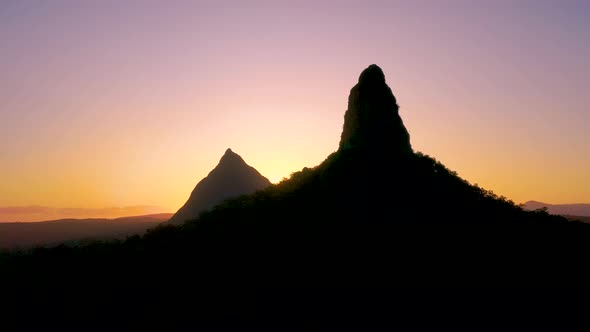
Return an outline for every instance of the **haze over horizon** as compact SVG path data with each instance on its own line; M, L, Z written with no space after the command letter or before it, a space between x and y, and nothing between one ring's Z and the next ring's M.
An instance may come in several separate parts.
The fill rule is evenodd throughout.
M315 166L337 149L348 93L362 69L373 62L381 66L401 106L400 112L411 136L414 149L433 156L467 180L520 203L535 200L553 204L590 202L590 130L590 97L585 91L590 84L590 20L586 19L590 4L585 1L493 1L473 3L467 1L435 2L348 1L328 2L181 2L107 1L95 2L56 1L44 3L8 1L0 5L0 207L37 205L59 208L73 207L95 209L113 206L157 205L172 213L182 205L196 183L213 168L229 147L274 183L305 167Z
M5 207L0 207L0 223L7 222L32 222L49 221L65 219L85 219L89 218L100 219L110 219L129 216L141 216L165 213L169 212L164 207L154 206L130 206L116 207L94 208L61 208L41 206L36 206Z

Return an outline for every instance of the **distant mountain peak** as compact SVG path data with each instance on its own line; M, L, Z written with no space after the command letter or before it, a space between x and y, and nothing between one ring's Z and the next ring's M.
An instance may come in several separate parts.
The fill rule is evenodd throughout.
M258 190L268 187L272 184L268 179L260 174L257 170L250 166L237 154L228 148L220 160L217 166L203 179L197 184L186 203L177 212L170 220L169 222L173 224L180 224L198 217L199 213L211 208L227 199L236 197L247 194L251 194Z
M241 156L231 150L231 148L228 148L222 157L219 162L219 165L230 164L242 164L246 165L245 161L241 158Z
M358 83L351 89L340 143L340 149L345 149L353 147L359 147L382 150L399 154L412 153L409 134L399 114L399 108L397 101L390 88L386 83L385 76L382 70L379 66L372 64L360 73Z

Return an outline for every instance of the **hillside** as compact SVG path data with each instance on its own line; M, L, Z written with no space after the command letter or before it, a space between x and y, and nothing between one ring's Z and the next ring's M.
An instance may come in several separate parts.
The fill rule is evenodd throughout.
M154 227L160 223L169 219L172 214L158 214L141 216L125 217L113 219L65 219L41 222L15 223L0 223L0 250L13 249L28 249L37 246L48 246L57 245L62 243L77 244L87 242L94 240L101 240L124 239L128 236L142 234L149 228Z
M31 255L0 255L0 265L8 272L3 275L13 287L5 297L22 306L24 299L35 299L31 312L45 312L49 305L51 313L66 320L74 313L78 319L98 321L106 326L121 317L133 324L139 321L147 326L161 321L167 330L176 325L193 324L199 320L229 320L266 316L282 307L297 312L318 304L313 296L294 302L275 294L281 289L291 289L293 293L316 294L318 289L347 290L369 289L381 294L387 289L412 287L416 289L518 286L542 286L585 285L590 275L586 263L590 226L540 211L528 212L503 197L471 184L431 157L412 150L409 134L402 121L397 102L379 66L371 65L361 73L358 83L351 90L339 148L319 165L296 172L288 179L250 195L228 200L196 219L179 226L162 226L119 244L95 244L76 249L62 247L52 250L37 250ZM338 308L340 296L328 300L321 310ZM270 293L274 302L266 303ZM376 305L371 300L363 306Z
M590 225L590 217L586 216L577 216L567 215L563 215L563 217L564 217L571 221L580 221L585 223L589 223Z

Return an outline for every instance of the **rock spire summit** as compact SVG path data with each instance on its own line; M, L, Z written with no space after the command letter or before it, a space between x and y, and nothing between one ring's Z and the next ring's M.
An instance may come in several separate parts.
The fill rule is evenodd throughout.
M345 114L345 119L339 147L340 150L355 147L360 147L370 149L382 149L399 154L406 154L412 152L409 135L399 114L399 107L396 99L386 82L384 73L379 66L372 64L361 73L357 84L351 89L348 102L348 108Z

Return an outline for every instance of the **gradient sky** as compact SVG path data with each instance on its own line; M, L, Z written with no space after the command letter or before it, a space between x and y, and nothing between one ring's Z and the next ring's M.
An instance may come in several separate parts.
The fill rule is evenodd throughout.
M434 156L465 179L520 203L531 199L555 203L590 203L590 1L234 1L36 1L4 0L0 2L0 206L35 206L93 208L140 205L158 205L171 212L182 206L193 188L216 164L228 146L274 183L305 166L316 166L338 146L348 94L363 69L374 62L382 67L398 101L415 150Z

